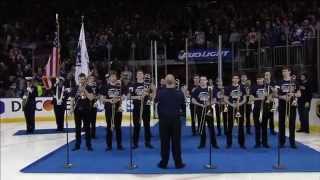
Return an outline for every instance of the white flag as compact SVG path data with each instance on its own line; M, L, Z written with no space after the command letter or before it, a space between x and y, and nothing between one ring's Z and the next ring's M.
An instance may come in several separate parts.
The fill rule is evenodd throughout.
M87 77L89 73L89 58L86 45L84 28L84 24L82 23L79 39L77 49L76 59L75 76L75 80L77 85L79 84L78 79L79 74L84 73Z

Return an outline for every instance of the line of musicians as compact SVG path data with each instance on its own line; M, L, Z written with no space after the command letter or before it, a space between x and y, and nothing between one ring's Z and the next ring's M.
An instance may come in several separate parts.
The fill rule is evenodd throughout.
M217 136L222 135L221 123L223 126L223 131L226 138L226 148L232 147L232 141L233 129L235 122L238 126L238 142L241 148L245 149L245 132L251 134L250 114L253 113L256 142L255 147L257 148L262 147L269 148L268 139L268 122L270 129L270 133L274 135L274 111L279 110L279 143L280 147L284 147L285 143L285 123L289 121L289 138L291 148L296 148L295 139L295 130L296 110L298 105L301 124L301 128L298 132L309 132L308 116L310 108L311 94L310 85L305 74L301 74L301 82L298 83L288 67L282 68L282 79L276 83L271 80L271 73L258 74L254 85L250 84L245 74L233 74L231 85L224 87L221 81L217 81L214 87L208 86L208 80L206 76L195 75L193 78L193 84L187 89L183 91L186 96L191 96L191 101L190 105L192 134L194 135L200 134L200 142L198 148L204 148L206 144L206 130L208 127L211 143L214 148L219 148L214 127L215 121L217 125ZM52 90L57 126L57 131L63 131L67 97L71 95L71 111L68 113L74 113L76 132L76 143L73 150L80 150L82 125L85 132L86 145L88 150L92 151L91 139L96 137L96 120L97 110L100 105L104 103L106 124L106 151L112 150L112 138L115 131L117 149L123 151L121 126L122 122L122 114L121 103L123 98L128 98L129 92L134 105L133 114L133 122L134 126L133 139L133 149L139 148L139 137L141 124L143 123L144 129L144 139L145 147L152 149L150 123L150 103L156 95L157 90L151 86L150 76L146 76L143 71L139 70L136 74L136 82L126 86L121 86L121 81L118 80L116 72L110 72L105 81L99 87L94 76L87 77L83 74L79 74L79 85L71 89L67 88L65 80L61 76ZM34 131L35 89L29 77L26 92L24 96L25 102L29 106L24 106L28 132L32 133ZM279 99L278 107L275 107L275 98Z
M298 83L295 75L291 75L291 70L287 67L283 67L282 72L282 78L279 82L272 81L270 72L256 75L256 82L253 86L245 74L233 74L231 85L224 87L221 81L217 80L215 87L208 86L208 80L206 76L193 75L193 84L188 88L187 95L191 97L191 102L190 106L192 134L195 135L200 134L200 142L198 148L200 149L205 147L206 139L206 123L208 128L212 147L219 148L216 139L216 135L214 125L215 120L217 125L217 136L221 136L222 132L221 125L223 122L223 131L226 138L226 148L232 148L232 143L233 128L235 123L238 125L238 142L241 148L246 149L245 140L245 132L251 135L251 114L252 112L255 132L255 149L260 147L269 148L268 139L268 125L269 123L270 134L275 135L274 119L274 112L279 111L279 145L282 149L285 145L285 123L289 122L289 139L291 148L297 148L295 141L295 134L296 114L298 109L301 128L296 132L302 132L309 133L309 120L310 103L312 98L311 87L306 74L302 74ZM276 107L276 99L278 99L278 107Z

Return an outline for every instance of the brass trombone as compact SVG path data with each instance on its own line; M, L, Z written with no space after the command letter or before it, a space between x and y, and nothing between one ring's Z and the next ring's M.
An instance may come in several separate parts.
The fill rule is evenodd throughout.
M201 96L200 100L203 102L204 107L202 109L201 117L199 127L199 134L201 135L203 131L205 124L205 120L207 113L208 101L212 101L211 100L210 97L212 93L212 88L208 88L209 93L209 97L207 96ZM208 103L211 104L210 102Z
M115 121L116 109L116 105L119 99L120 99L121 93L121 83L122 82L118 81L116 83L116 89L114 89L114 91L110 94L112 99L111 101L112 107L111 124L111 129L114 129L115 125ZM120 111L121 113L121 103L118 109L118 113Z
M145 74L144 77L144 81L143 83L144 87L142 92L139 93L142 93L138 95L141 96L140 103L140 118L141 122L143 119L144 103L145 93L148 93L149 89L150 91L151 82L151 78L150 74Z

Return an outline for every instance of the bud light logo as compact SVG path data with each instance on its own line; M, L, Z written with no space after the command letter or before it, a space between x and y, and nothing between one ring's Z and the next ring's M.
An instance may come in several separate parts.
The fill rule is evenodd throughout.
M188 60L199 61L217 61L218 59L218 50L216 49L192 49L187 53L184 51L180 51L179 55L178 53L178 58L179 60L183 60L186 58L186 54L188 54ZM222 49L221 53L223 62L224 61L231 61L232 57L231 50L229 49Z

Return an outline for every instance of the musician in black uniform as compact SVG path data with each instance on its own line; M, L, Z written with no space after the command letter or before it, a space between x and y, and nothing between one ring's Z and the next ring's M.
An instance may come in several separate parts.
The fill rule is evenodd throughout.
M150 105L151 85L150 78L147 74L145 77L143 70L138 70L136 73L137 82L133 84L129 85L133 90L131 98L132 98L134 107L133 112L133 122L134 126L133 139L133 149L134 149L138 148L140 131L141 125L141 120L143 123L144 131L145 143L145 147L152 149L153 147L151 144L151 140L150 119Z
M89 103L91 103L91 107L89 116L90 122L90 126L91 138L95 139L96 137L96 126L97 110L98 92L98 88L96 82L96 77L94 75L90 75L88 78L88 86L92 89L93 97L94 97L92 101Z
M244 116L245 120L246 130L247 134L251 134L251 115L250 117L252 109L250 104L248 104L248 101L244 104L244 114L245 112ZM241 84L245 89L247 98L249 96L250 92L251 84L249 79L248 81L247 75L243 73L242 75L241 73ZM248 98L246 99L248 100Z
M239 82L240 79L238 74L234 74L232 77L232 85L231 85L225 89L224 100L227 105L228 103L228 107L227 138L227 148L231 148L232 144L232 133L234 122L235 121L237 121L238 125L238 142L241 148L243 149L247 148L245 146L244 121L244 111L243 104L247 102L246 91L243 86L240 85Z
M274 100L274 98L272 98L272 100L269 104L265 105L267 106L266 115L265 117L269 123L269 126L270 132L272 135L276 135L274 128L274 113L272 109L276 107L273 106L275 105ZM264 74L264 79L267 89L269 89L269 95L270 95L274 94L275 90L275 84L276 84L271 78L271 72L267 71Z
M166 168L169 160L170 150L170 143L172 148L173 158L175 162L175 167L178 169L185 167L185 165L182 160L181 155L181 129L180 110L185 107L185 100L184 95L181 91L176 89L175 81L175 77L170 74L166 76L166 88L161 89L157 94L155 100L158 104L159 123L159 127L161 147L161 160L158 164L158 167L162 168Z
M217 136L220 136L221 134L221 123L223 123L224 135L225 134L226 136L227 128L227 112L224 112L225 104L223 100L224 94L224 88L221 80L217 79L216 81L216 85L213 90L213 94L215 105L216 103L215 108L217 123L217 132L218 130ZM222 121L223 119L223 122Z
M200 124L201 120L205 121L204 122L202 131L200 135L200 143L198 147L200 149L205 147L206 141L206 128L205 123L207 123L209 131L211 137L211 141L212 147L217 148L218 148L214 127L214 124L212 114L212 102L209 101L214 101L209 97L211 96L212 98L212 94L210 96L209 91L209 90L207 85L208 81L206 76L201 76L200 78L200 82L199 87L196 88L192 94L192 102L196 107L196 114L199 121L198 127L199 131L201 129ZM212 115L208 116L208 114L207 114L210 109ZM205 108L208 111L204 112ZM211 88L211 93L212 93L212 89Z
M118 150L122 150L124 149L122 145L122 138L121 125L122 121L121 102L122 91L121 90L121 84L120 80L117 79L117 75L116 72L112 71L109 74L109 83L104 85L101 90L101 92L100 92L102 96L101 98L104 103L105 109L105 114L107 126L106 141L107 146L106 151L108 151L112 150L112 142L113 130L115 130L117 144L117 148Z
M306 73L302 73L300 76L299 88L301 92L301 96L302 97L298 98L298 110L300 122L300 129L296 132L300 132L309 133L309 113L311 104L312 94L312 87L310 82Z
M26 88L23 92L22 97L22 107L23 109L26 122L26 125L27 133L34 133L35 127L35 119L36 101L35 99L37 95L36 87L33 84L33 78L31 77L25 77L26 83Z
M71 97L71 113L74 112L75 125L76 129L76 142L75 147L71 150L75 151L80 149L81 141L81 126L83 122L85 133L86 144L88 151L92 151L91 139L90 128L90 118L89 114L90 114L91 105L90 101L94 100L93 99L93 95L92 90L87 84L86 74L81 73L78 78L79 80L79 85L78 85L72 90Z
M191 115L191 121L192 135L195 136L197 131L196 128L196 116L195 112L196 106L192 103L191 102L189 106ZM195 89L199 87L199 75L197 74L196 73L193 77L193 84L188 87L188 93L186 93L190 96L191 96ZM199 122L199 120L197 123L198 126Z
M57 128L57 130L55 131L62 132L64 131L64 115L66 108L66 104L68 96L67 91L64 85L65 80L63 77L59 77L56 82L52 89L53 99L54 112L56 120Z
M251 89L249 101L249 104L254 103L253 114L254 123L255 129L255 139L256 141L255 148L260 148L262 144L264 148L269 148L267 137L267 129L268 123L267 118L264 117L268 114L267 103L270 103L270 97L267 97L268 94L267 89L267 84L264 83L264 75L258 73L256 82L257 84L252 86Z
M296 82L292 80L290 68L286 67L283 67L282 72L282 76L283 76L282 80L278 83L279 89L277 93L278 93L279 103L278 110L279 108L279 144L281 148L283 148L285 144L286 139L285 134L285 125L287 118L289 122L289 136L290 144L291 148L296 149L297 147L295 143L295 128L296 118L297 100L301 95L301 93Z

